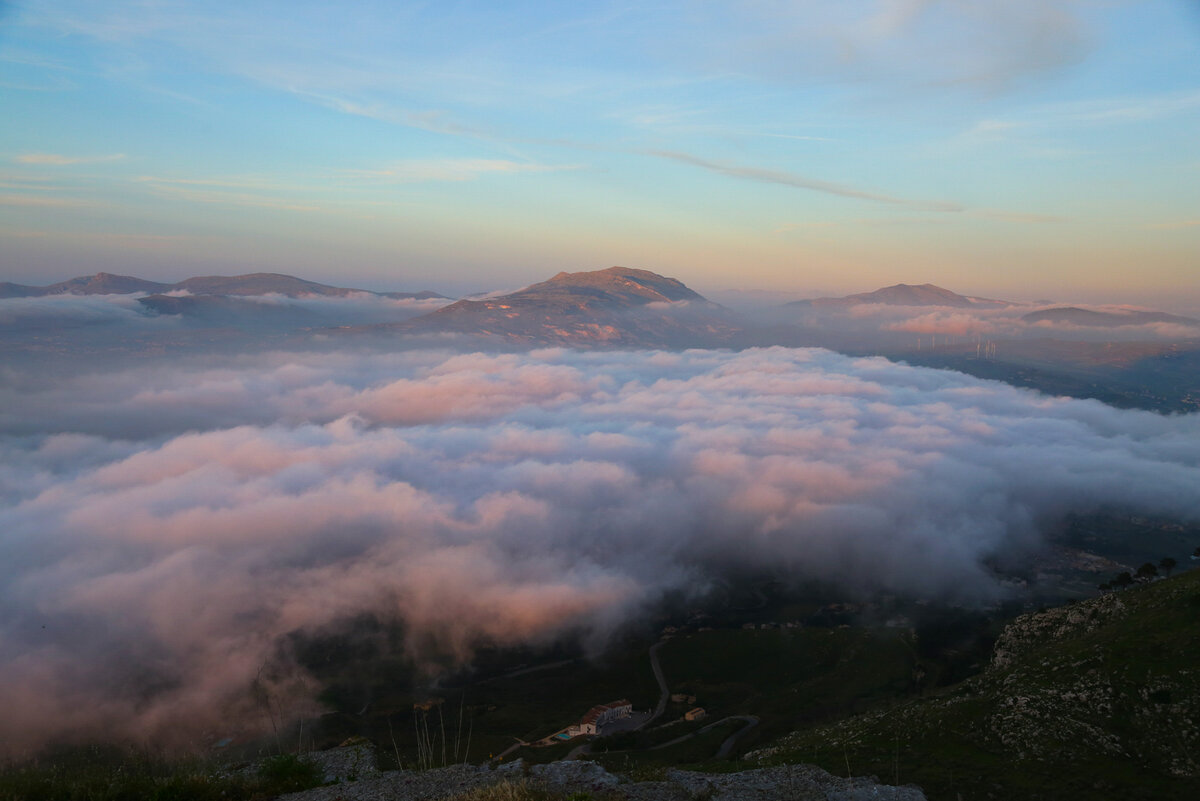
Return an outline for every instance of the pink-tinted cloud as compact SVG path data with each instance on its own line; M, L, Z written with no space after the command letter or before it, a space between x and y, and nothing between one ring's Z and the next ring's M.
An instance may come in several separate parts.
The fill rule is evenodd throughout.
M0 698L3 741L29 747L63 734L177 738L195 744L207 732L264 724L250 689L259 680L295 714L312 707L309 681L279 662L280 644L292 631L321 631L364 612L404 625L410 658L427 669L467 659L480 643L507 645L578 635L595 646L671 592L701 593L733 571L772 570L892 591L984 598L1000 593L983 564L992 555L1017 553L1061 514L1102 504L1200 518L1200 415L1167 417L1042 395L957 374L815 350L772 348L740 352L460 354L441 352L265 354L211 363L205 359L54 376L10 371L0 423Z

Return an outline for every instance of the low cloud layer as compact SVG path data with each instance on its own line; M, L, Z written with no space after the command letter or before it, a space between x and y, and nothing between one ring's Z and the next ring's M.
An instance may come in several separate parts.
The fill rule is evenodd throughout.
M270 325L318 326L365 325L400 321L436 310L450 302L447 298L392 298L361 292L337 297L311 296L291 297L280 294L227 297L197 296L201 300L217 301L224 322L234 321L246 327ZM15 332L43 329L65 329L100 326L124 333L133 333L149 330L171 330L194 324L212 324L202 308L198 315L158 314L138 302L145 294L79 295L65 293L38 297L0 298L0 336L8 336ZM168 292L171 297L191 297L190 292Z
M1200 325L1187 322L1188 318L1163 321L1146 320L1137 316L1153 311L1139 307L1116 305L1042 303L998 303L973 307L943 306L912 306L864 303L850 306L810 308L780 307L767 312L773 318L832 332L878 333L896 339L906 334L944 336L970 340L1051 338L1065 341L1098 342L1174 341L1200 338ZM1105 318L1103 324L1085 319L1074 321L1070 319L1025 319L1026 315L1064 309L1086 314L1097 313L1096 319Z
M83 295L61 294L39 297L0 299L0 334L7 335L25 330L44 328L72 328L82 326L121 326L140 331L151 326L161 328L179 321L168 318L151 318L137 301L137 295Z
M59 378L10 371L0 388L0 701L0 742L28 748L64 733L200 738L253 711L248 690L287 632L312 631L366 611L404 625L415 661L467 660L478 643L517 644L576 634L595 646L671 592L700 592L736 572L769 570L903 592L987 598L999 592L982 560L1036 544L1040 528L1066 512L1113 504L1148 512L1200 519L1200 415L1167 417L1037 394L952 373L805 349L774 348L741 352L453 354L443 352L270 354L216 367L199 360Z

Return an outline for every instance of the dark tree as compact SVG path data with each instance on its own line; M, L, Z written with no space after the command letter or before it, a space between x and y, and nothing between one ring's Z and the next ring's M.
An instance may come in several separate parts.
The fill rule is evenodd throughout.
M1105 582L1098 585L1098 589L1103 592L1111 591L1114 588L1110 582Z
M1159 563L1159 568L1169 577L1172 571L1176 567L1177 563L1174 558L1168 556L1162 558Z
M1152 562L1147 562L1138 568L1135 575L1135 578L1140 581L1149 581L1158 575L1157 567Z
M1123 571L1114 578L1111 585L1115 588L1122 587L1127 587L1133 584L1134 582L1132 575L1127 571Z

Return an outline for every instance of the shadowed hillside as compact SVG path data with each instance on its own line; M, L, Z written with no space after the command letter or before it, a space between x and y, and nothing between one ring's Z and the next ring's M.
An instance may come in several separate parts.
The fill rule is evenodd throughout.
M981 674L939 693L829 725L796 732L776 745L748 755L764 765L809 760L835 771L849 762L855 772L872 772L920 784L932 799L1192 798L1200 772L1200 616L1200 570L1173 578L1018 618L999 637L990 666Z

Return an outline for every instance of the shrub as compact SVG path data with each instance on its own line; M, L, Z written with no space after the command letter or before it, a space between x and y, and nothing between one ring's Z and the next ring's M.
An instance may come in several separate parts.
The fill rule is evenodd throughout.
M274 794L300 791L322 784L322 771L315 763L308 759L292 754L284 754L266 759L259 770L259 776L265 784L264 791Z

